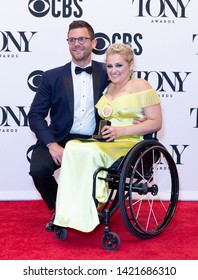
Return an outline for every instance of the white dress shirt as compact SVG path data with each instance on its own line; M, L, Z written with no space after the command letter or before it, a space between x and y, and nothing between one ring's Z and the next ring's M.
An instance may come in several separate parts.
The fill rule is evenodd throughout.
M74 98L74 120L70 133L87 135L91 135L94 133L96 124L95 115L94 98L92 73L91 75L87 73L84 71L77 75L75 72L75 67L78 65L75 65L72 61L71 66L72 76L73 80ZM85 67L90 66L89 64Z

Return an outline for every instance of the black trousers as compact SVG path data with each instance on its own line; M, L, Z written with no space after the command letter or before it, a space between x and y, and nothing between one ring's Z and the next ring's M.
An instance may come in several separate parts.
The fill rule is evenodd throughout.
M54 177L54 173L58 168L59 170L60 166L55 164L55 163L52 158L47 147L44 147L38 144L37 144L34 149L32 153L30 164L30 171L29 173L32 177L36 188L47 205L49 209L50 210L54 210L55 208L57 189L58 185ZM91 136L75 134L68 134L65 138L58 142L62 147L65 147L66 143L70 140L75 139L87 139L91 137Z

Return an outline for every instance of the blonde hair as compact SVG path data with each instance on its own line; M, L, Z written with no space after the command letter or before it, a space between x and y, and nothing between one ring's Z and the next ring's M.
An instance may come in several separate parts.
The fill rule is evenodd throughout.
M115 43L111 45L107 48L106 55L106 59L108 55L116 54L120 54L120 55L124 56L125 59L129 64L134 62L134 54L132 48L130 44L119 43Z

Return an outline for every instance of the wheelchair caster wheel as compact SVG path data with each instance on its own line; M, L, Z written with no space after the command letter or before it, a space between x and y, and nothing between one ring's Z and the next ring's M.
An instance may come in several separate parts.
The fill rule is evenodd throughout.
M116 233L112 232L108 232L107 234L106 232L102 238L102 245L104 249L114 251L118 249L120 245L120 239L119 237Z
M66 239L67 237L67 230L68 229L57 226L55 226L54 229L54 233L57 240L61 240L62 241Z

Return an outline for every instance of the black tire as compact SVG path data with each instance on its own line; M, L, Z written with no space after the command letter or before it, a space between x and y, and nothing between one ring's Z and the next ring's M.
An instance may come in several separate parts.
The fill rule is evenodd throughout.
M57 240L59 240L63 241L67 238L68 232L67 234L67 229L62 227L56 226L54 226L54 233Z
M175 212L178 200L179 192L179 180L176 165L166 148L156 140L146 140L139 143L131 149L126 158L122 170L119 185L119 200L121 215L126 226L131 233L138 238L143 239L148 239L156 236L164 230L170 222Z
M120 246L120 239L118 235L116 233L112 232L107 232L109 233L105 233L102 238L102 245L104 249L113 251L117 250Z

